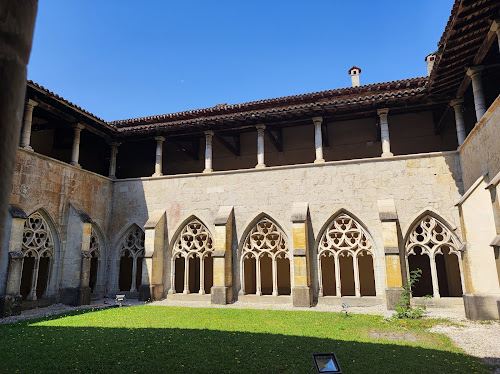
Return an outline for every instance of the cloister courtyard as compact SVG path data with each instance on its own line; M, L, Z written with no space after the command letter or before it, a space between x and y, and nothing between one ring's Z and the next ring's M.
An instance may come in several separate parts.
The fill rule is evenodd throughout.
M376 314L341 313L333 311L275 310L281 306L269 305L267 309L239 309L237 305L230 307L190 307L168 306L167 301L147 305L125 300L123 307L108 307L115 302L110 299L104 304L82 307L54 306L26 312L24 316L39 316L59 311L64 313L23 320L21 316L5 318L0 326L0 349L2 353L1 373L61 373L74 372L97 373L105 372L156 373L314 373L311 353L335 352L344 373L490 373L499 368L493 360L484 360L466 353L448 336L433 331L464 330L479 327L484 329L476 335L486 336L484 345L495 345L495 338L500 330L498 322L470 322L456 319L430 318L415 320L395 320ZM19 359L29 355L29 360ZM432 311L431 316L440 315Z

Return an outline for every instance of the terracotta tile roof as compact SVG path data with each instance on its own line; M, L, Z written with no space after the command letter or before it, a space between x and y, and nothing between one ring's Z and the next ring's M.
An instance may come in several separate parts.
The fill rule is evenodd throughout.
M115 121L109 123L122 131L126 131L139 128L143 129L157 127L163 127L176 124L185 124L210 119L237 117L246 117L253 114L259 114L274 113L316 106L325 106L330 105L339 106L368 101L373 102L378 102L391 97L406 97L425 92L426 88L427 76L409 79L378 83L354 87L349 87L304 94L282 97L229 105L217 105L213 107L159 115Z
M499 0L456 0L454 4L447 24L438 45L437 57L429 79L429 93L450 96L455 96L465 76L467 68L481 63L483 61L477 61L480 49L485 48L485 42L493 20L499 16L500 4ZM490 43L494 38L489 38Z
M31 80L27 80L27 86L32 88L42 93L47 96L55 99L63 103L70 108L83 113L94 120L102 124L110 125L109 123L91 113L77 105L67 100L55 93L49 90L43 86Z
M204 125L216 126L225 121L254 122L261 118L268 116L279 116L280 114L309 113L319 110L346 108L357 108L361 105L371 105L385 103L400 99L404 100L418 96L424 96L427 91L426 85L428 77L410 79L339 89L251 102L247 103L221 106L169 114L112 122L121 133L146 132L157 130L187 129L191 127L198 127Z

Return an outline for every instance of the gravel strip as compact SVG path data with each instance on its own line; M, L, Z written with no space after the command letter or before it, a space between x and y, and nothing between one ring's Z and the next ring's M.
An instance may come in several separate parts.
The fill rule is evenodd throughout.
M458 346L462 348L466 353L483 359L484 362L495 367L493 374L500 374L500 323L495 321L477 322L462 320L459 326L453 326L437 325L430 329L431 332L440 333L449 336L452 341Z

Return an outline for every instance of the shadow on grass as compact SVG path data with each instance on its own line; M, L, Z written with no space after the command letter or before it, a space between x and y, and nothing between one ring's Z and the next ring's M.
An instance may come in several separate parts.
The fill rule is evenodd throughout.
M32 321L0 326L0 349L1 355L0 372L43 373L78 372L95 373L112 371L146 373L312 373L311 352L336 352L344 373L487 373L487 368L476 359L462 354L432 349L380 342L373 343L277 334L223 331L203 329L77 327L35 326ZM93 310L84 310L42 319L46 321L69 315L89 313Z

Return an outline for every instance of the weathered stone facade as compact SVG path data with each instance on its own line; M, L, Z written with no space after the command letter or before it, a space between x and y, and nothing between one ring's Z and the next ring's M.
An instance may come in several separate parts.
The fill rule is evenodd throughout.
M0 249L0 315L16 314L23 308L59 301L73 305L88 304L93 297L121 294L145 300L166 298L210 301L219 305L239 301L286 303L301 307L348 301L350 305L383 304L392 310L411 271L421 269L422 276L412 296L432 295L434 305L464 304L469 319L498 318L497 301L500 297L500 101L497 81L497 67L463 69L463 83L448 79L449 53L440 51L428 77L359 86L307 94L113 122L106 122L29 81L22 144L18 151L5 240ZM457 38L459 13L466 9L455 7L443 38ZM479 50L474 61L492 61L493 49L487 56ZM481 30L491 47L492 29ZM481 74L490 74L484 89L481 84ZM488 7L481 15L498 14Z

